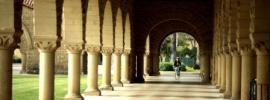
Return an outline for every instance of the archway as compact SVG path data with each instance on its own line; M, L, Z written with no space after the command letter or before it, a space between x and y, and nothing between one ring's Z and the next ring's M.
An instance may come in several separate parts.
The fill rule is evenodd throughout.
M178 57L179 57L181 61L181 71L186 72L199 72L200 67L199 66L199 46L197 40L192 36L187 33L181 32L175 32L173 33L172 33L165 38L163 40L159 47L160 51L159 53L160 55L159 66L159 70L162 71L173 71L174 62L177 56Z

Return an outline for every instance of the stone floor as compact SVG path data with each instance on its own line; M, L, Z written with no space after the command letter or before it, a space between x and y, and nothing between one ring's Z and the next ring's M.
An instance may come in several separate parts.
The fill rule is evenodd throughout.
M146 83L140 84L125 84L124 87L116 87L115 86L114 91L102 91L102 96L91 96L85 97L85 100L225 100L222 98L224 94L219 93L217 89L213 86L208 84L202 84L199 75L199 73L181 73L181 77L180 80L175 80L173 72L163 72L162 71L161 76L153 76L145 77L146 81Z

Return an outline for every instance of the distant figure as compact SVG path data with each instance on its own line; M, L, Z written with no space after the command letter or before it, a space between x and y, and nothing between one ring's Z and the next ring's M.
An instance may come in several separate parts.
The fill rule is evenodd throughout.
M180 78L180 71L181 61L179 57L177 57L174 63L175 77L177 80Z

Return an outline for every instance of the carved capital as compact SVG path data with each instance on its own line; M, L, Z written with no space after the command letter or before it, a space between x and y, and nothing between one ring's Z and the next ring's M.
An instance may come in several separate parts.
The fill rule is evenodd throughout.
M119 55L121 55L123 53L123 49L119 48L115 48L114 50L114 54Z
M14 38L13 39L14 32L1 32L0 35L0 49L13 49L17 46L16 45Z
M99 53L100 51L100 46L98 45L86 45L86 48L85 48L88 53Z
M261 42L260 43L256 43L255 46L256 54L259 55L269 55L270 51L269 47L270 49L270 47L269 43Z
M126 55L129 55L131 52L131 50L129 49L125 49L123 53Z
M81 53L81 52L83 48L81 47L83 47L82 44L83 43L65 43L64 46L66 50L70 53Z
M111 47L102 47L101 53L107 55L114 53L113 52L113 48Z
M150 51L145 51L145 55L148 56L150 53Z
M245 46L247 47L242 46L244 47L241 47L240 52L242 56L251 56L255 53L254 52L250 46Z
M34 44L37 49L41 52L55 52L56 48L57 48L57 44L56 41L51 40L53 41L49 40L38 40L34 41Z

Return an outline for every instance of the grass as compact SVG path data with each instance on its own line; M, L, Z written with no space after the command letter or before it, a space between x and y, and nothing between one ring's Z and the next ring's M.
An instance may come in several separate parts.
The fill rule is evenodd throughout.
M13 95L13 100L38 100L38 75L35 75L23 74L21 75L13 75ZM66 95L67 91L67 75L55 75L55 100L63 100L63 97ZM86 89L86 76L81 76L81 86L80 88L82 94L85 89ZM100 84L101 80L99 77L99 82Z

